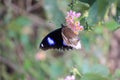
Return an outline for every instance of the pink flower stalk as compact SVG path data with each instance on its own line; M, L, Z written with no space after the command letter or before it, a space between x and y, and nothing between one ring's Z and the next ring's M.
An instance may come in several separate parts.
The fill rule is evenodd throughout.
M70 75L68 76L63 80L75 80L75 76L74 75Z
M67 12L66 20L66 24L70 29L71 27L71 31L72 29L74 33L77 34L80 32L78 31L82 31L84 29L82 25L81 27L79 20L78 19L81 15L81 13L77 13L74 11L70 10L70 12Z

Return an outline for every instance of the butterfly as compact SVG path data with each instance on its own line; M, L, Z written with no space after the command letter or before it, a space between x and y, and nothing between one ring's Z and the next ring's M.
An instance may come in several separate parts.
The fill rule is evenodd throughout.
M81 47L80 39L79 39L78 35L75 34L69 27L62 25L62 27L51 32L46 36L44 38L40 44L39 48L40 46L40 49L45 50L52 49L50 48L57 49L67 50L75 48L76 49L80 49Z

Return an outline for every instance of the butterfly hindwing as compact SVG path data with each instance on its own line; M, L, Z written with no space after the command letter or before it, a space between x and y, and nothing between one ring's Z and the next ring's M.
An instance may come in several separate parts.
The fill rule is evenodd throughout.
M58 28L60 29L57 29L48 34L42 41L40 44L40 48L44 50L51 49L49 48L60 49L64 49L62 50L68 49L72 49L72 47L66 45L64 42L61 34L62 28Z

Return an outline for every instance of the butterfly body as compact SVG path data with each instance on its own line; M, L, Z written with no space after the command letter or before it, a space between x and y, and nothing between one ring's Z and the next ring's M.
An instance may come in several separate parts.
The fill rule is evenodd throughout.
M56 49L64 49L62 50L68 49L66 50L76 48L77 49L81 48L80 40L79 39L77 35L73 33L73 31L69 28L65 26L62 26L62 28L57 29L48 34L42 41L40 44L40 48L44 50L51 49L51 48Z

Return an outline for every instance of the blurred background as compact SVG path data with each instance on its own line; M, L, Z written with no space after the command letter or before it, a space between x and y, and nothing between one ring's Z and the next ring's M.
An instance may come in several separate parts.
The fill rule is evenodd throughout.
M82 75L82 77L77 79L78 80L120 80L120 28L119 30L120 24L120 0L0 0L0 80L63 80L69 74L74 66ZM39 49L39 45L42 39L50 32L56 29L61 27L61 24L65 24L65 18L66 14L71 8L76 11L81 13L84 18L81 19L81 24L84 26L85 30L81 32L79 36L81 40L82 48L81 50L72 50L68 51L56 50L51 50L43 51Z

